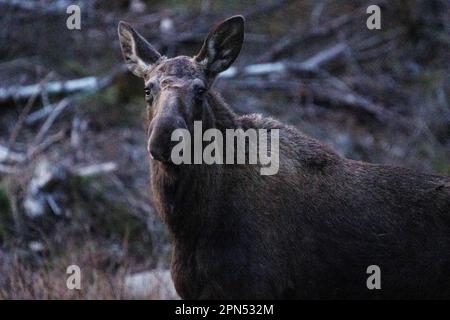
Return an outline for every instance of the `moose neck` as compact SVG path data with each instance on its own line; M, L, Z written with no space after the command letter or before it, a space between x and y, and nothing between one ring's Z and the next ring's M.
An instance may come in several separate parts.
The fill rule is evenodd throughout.
M157 161L151 161L151 180L154 204L158 212L177 242L186 242L196 238L196 234L205 226L211 227L215 220L213 215L215 211L211 206L216 201L211 201L211 197L217 197L223 182L222 176L223 170L223 165L209 165L205 164L168 166ZM203 117L204 129L215 128L224 133L226 129L235 129L238 125L236 121L236 115L225 103L217 93L211 91L208 95Z
M225 131L225 129L236 129L238 125L236 121L237 116L229 107L223 100L218 93L213 91L209 94L207 98L208 106L208 111L212 113L213 121L213 127L220 130L223 134Z

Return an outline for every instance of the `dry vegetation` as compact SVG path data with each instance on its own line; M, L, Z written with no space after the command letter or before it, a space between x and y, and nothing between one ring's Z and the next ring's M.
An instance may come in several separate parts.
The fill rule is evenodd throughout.
M128 20L166 56L195 54L211 25L233 14L243 14L247 21L246 41L233 73L220 79L216 85L230 105L240 113L257 112L276 117L329 144L345 156L366 161L405 166L428 172L450 174L450 65L449 4L447 0L347 1L234 1L80 1L82 9L82 31L68 31L65 26L67 1L34 1L24 6L25 1L0 1L0 191L0 299L88 299L131 298L124 288L125 276L146 270L167 268L170 257L169 240L150 203L143 120L144 106L142 84L123 69L116 29L119 20ZM78 264L84 273L82 291L71 291L66 288L66 266ZM382 7L382 30L372 32L366 28L366 7L375 3ZM83 78L78 90L50 90L47 84ZM268 62L266 71L259 68L256 75L244 67ZM22 94L27 85L39 84L34 93ZM160 298L159 291L145 293L145 298ZM275 62L284 65L283 71L277 71Z

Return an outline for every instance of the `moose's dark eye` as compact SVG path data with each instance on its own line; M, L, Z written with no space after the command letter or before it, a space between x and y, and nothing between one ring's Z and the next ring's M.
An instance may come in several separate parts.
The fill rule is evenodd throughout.
M196 97L200 97L204 95L206 91L206 88L202 87L195 87L195 93Z
M196 101L201 101L207 90L207 89L204 83L201 79L196 78L196 79L193 80L192 86L193 90L194 98Z
M145 95L145 99L148 103L152 104L153 102L153 98L154 94L153 89L153 84L148 84L144 89Z
M150 97L152 94L153 89L154 85L151 81L150 83L148 83L144 89L145 95L146 97Z

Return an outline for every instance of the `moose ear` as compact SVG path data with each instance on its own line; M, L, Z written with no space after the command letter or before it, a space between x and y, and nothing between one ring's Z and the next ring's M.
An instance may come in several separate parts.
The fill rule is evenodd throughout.
M195 60L201 64L205 65L207 72L214 76L228 68L236 59L242 47L244 36L244 17L239 15L230 18L217 25L208 35L199 53L195 56Z
M152 64L155 64L161 56L152 45L147 42L144 38L127 23L120 20L118 28L118 33L123 56L130 71L136 75L136 76L143 77Z

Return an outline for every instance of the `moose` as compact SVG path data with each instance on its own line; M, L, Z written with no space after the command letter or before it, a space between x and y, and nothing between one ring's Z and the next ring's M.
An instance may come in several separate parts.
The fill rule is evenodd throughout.
M162 55L129 24L121 20L118 31L122 52L130 71L143 79L147 112L146 124L153 204L171 234L173 251L171 271L176 290L183 299L383 299L450 298L450 177L420 173L404 168L362 162L344 158L327 146L292 127L257 114L239 115L228 106L214 89L214 79L235 61L242 47L244 38L244 17L234 16L214 26L197 55L168 58ZM172 132L180 127L192 132L194 121L202 121L203 129L214 128L222 132L227 129L279 129L279 171L274 175L260 175L260 164L174 164L171 160ZM374 289L368 287L368 266L379 267L380 287Z

